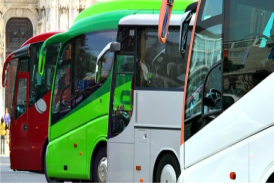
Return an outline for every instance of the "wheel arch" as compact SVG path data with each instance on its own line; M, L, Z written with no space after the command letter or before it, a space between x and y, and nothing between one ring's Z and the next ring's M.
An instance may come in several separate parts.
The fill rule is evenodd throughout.
M266 169L261 178L260 183L267 183L274 182L274 162L272 162Z
M169 155L174 156L176 158L179 165L180 167L179 157L178 159L178 154L172 149L163 149L165 150L161 150L158 155L155 161L152 172L153 172L153 174L152 181L155 182L156 176L156 168L163 157L163 156L168 154Z
M105 139L101 137L102 138L97 139L97 140L94 145L93 147L92 145L93 149L93 150L90 156L89 173L88 171L89 177L92 181L93 176L92 178L93 167L92 165L94 164L95 160L95 158L99 150L104 147L107 147L107 143L106 139Z
M45 155L48 143L48 136L46 136L46 140L45 138L42 151L41 157L42 165L41 163L42 167L42 171L44 172L44 164L45 160L44 162L45 158Z

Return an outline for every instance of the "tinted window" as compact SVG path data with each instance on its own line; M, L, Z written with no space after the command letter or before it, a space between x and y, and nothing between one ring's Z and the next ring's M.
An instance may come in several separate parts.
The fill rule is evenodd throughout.
M46 94L51 88L51 84L53 79L54 69L56 62L57 57L59 48L59 44L57 45L53 45L47 46L47 50L45 66L45 71L44 71L42 76L40 75L38 71L38 67L39 55L42 44L43 43L39 43L37 44L31 45L30 69L30 78L29 105L31 106Z
M66 115L80 104L87 98L95 92L105 82L109 75L112 64L113 54L109 53L104 56L102 63L101 80L99 84L95 84L95 75L96 63L97 57L103 48L110 42L115 40L116 36L116 31L107 31L103 32L99 32L86 34L79 36L75 37L71 42L64 47L62 51L58 62L53 94L52 109L52 125Z
M72 47L70 42L64 46L62 51L61 52L60 57L58 60L57 69L53 91L52 100L52 114L51 123L52 125L56 122L62 117L66 115L70 110L70 106L71 90L70 91L71 83L71 79L70 75L71 71L71 51Z
M215 67L217 63L220 63L223 55L222 51L223 37L223 13L222 9L223 1L219 0L206 0L201 3L200 11L198 14L192 49L186 93L185 110L185 141L209 123L215 116L211 117L201 115L220 111L221 101L222 100L220 96L222 91L221 82L222 80L221 75L222 67Z
M27 83L27 79L25 78L19 78L18 82L18 86L16 102L16 119L26 112L26 104L27 106L26 101L27 103L26 99Z
M19 58L20 61L18 62L20 63L19 67L19 71L22 72L28 72L29 71L28 68L28 62L29 64L28 60L29 62L28 58Z
M237 100L248 92L269 75L274 69L274 29L273 25L274 17L273 9L273 2L264 0L259 2L255 1L250 2L246 1L238 1L234 0L229 3L233 8L226 12L227 19L231 26L225 29L225 46L226 56L224 60L224 95L234 96L232 97Z
M113 57L113 53L108 53L102 58L101 80L99 85L95 83L95 79L96 63L97 57L106 44L114 40L116 36L116 32L112 31L107 32L101 32L83 35L76 38L74 44L75 44L74 48L75 52L73 61L73 71L72 75L73 75L72 96L71 100L72 102L72 108L74 108L78 105L93 93L105 82L109 75L112 64Z
M167 37L166 44L160 44L157 37L158 31L156 28L142 28L138 29L137 48L137 56L138 61L136 79L136 86L140 87L163 88L183 88L185 78L186 64L181 61L181 57L178 51L179 41L179 28L170 27Z

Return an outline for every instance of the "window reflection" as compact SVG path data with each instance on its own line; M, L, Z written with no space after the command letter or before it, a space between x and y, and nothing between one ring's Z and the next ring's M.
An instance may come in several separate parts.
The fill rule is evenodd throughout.
M193 135L209 123L215 116L218 110L220 113L221 105L222 79L221 75L222 67L216 67L216 64L221 62L223 55L222 44L223 46L223 10L222 12L223 1L218 0L206 0L201 5L202 12L198 14L192 49L188 79L188 83L186 91L185 112L185 133L185 140L189 139Z
M113 104L112 121L112 125L111 130L112 136L116 136L124 130L128 124L131 118L133 110L133 88L134 60L134 56L132 55L117 55L116 59L116 63L115 84L115 88L113 96Z
M221 36L222 28L221 24L220 24L207 28L209 30L204 30L195 33L194 45L193 45L191 61L190 68L190 74L188 78L188 85L186 105L185 111L186 119L192 116L196 115L201 114L202 110L202 98L203 86L205 78L207 74L213 65L221 60L222 54L222 40ZM216 87L220 90L221 86L221 78L217 78L220 80L214 82Z
M102 68L101 72L100 83L98 84L95 83L95 75L96 63L97 57L106 44L114 40L116 36L116 31L103 31L105 32L100 32L85 34L78 36L74 38L68 43L64 46L61 52L60 57L58 61L57 69L54 86L52 108L52 119L51 123L52 125L62 118L79 105L100 88L107 79L109 75L112 64L112 58L113 53L106 54L102 60Z
M47 51L46 60L44 68L45 68L42 76L39 74L38 69L39 55L42 44L43 43L39 43L37 44L31 45L30 69L30 81L29 102L29 106L31 106L41 98L51 89L51 85L53 78L54 71L58 53L60 46L59 44L53 44L46 47Z
M264 6L269 3L267 1L250 3L242 3L235 1L231 1L231 6L237 7L238 11L232 11L232 10L225 15L230 17L232 26L225 30L227 35L228 35L225 41L225 48L226 56L224 59L224 92L228 95L232 96L235 102L241 97L243 96L264 79L274 70L273 54L274 38L274 30L273 26L274 14L272 9L266 10L268 8ZM265 3L264 5L260 3Z
M190 65L190 72L188 80L187 97L185 109L185 141L213 120L215 118L210 114L218 115L222 110L226 110L256 86L273 72L274 68L274 38L274 32L273 21L274 19L273 8L267 0L257 1L232 0L230 1L223 1L226 11L218 16L211 16L207 18L201 17L206 14L206 7L201 7L202 15L198 15L191 60ZM219 66L212 68L215 63L222 59ZM207 101L207 97L211 98L216 103L211 103ZM219 74L219 68L224 71ZM214 109L220 112L214 114ZM206 4L214 1L207 0ZM221 96L221 100L219 100L219 93ZM205 95L201 98L202 92ZM218 105L216 101L221 101ZM209 107L206 112L205 107ZM219 4L215 3L212 7Z
M142 87L163 88L183 88L185 77L186 63L182 61L181 57L178 51L179 39L179 28L170 27L167 38L166 44L160 44L157 37L157 29L153 28L148 28L138 29L138 46L137 48L138 52L138 56L137 81L136 86Z
M26 100L27 83L27 79L25 78L19 78L18 83L18 87L16 101L16 119L26 112L27 98Z

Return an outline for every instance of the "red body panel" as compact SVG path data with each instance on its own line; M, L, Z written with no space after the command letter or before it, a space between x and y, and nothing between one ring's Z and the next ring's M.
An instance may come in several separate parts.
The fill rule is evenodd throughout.
M34 105L29 108L28 115L28 124L27 134L28 156L28 162L34 162L28 164L28 169L31 170L42 170L42 158L44 145L47 139L48 135L48 123L50 104L51 91L50 91L39 100L44 100L46 104L46 110L40 114L39 107L37 111L37 105Z
M48 32L40 34L36 36L34 36L29 39L24 43L23 43L21 47L26 46L24 45L31 44L41 42L43 42L50 37L58 33L61 33L61 31L57 31L53 32Z
M29 104L29 82L31 81L29 77L29 72L21 72L17 71L17 75L15 85L15 91L12 115L11 118L12 123L10 126L10 157L11 169L21 170L42 171L43 169L43 158L48 136L48 124L50 104L51 90L46 93L45 95L38 99L36 103L31 106ZM16 112L18 88L19 79L27 79L26 96L26 111L21 115L16 117ZM35 36L26 41L22 46L23 47L29 44L33 44L43 42L50 37L55 34L60 32L49 32ZM3 70L4 71L5 67L10 60L14 59L14 55L12 52L7 58L4 65ZM3 82L4 72L3 72L2 79L2 86Z
M13 109L14 109L12 117L12 122L10 126L10 156L11 168L16 167L16 169L27 169L28 165L27 156L28 156L27 135L27 130L24 129L25 126L28 126L28 105L26 105L26 109L24 113L18 117L15 116L17 116L16 111L17 104L16 103L18 94L18 90L19 80L23 80L26 79L27 81L26 94L24 95L26 98L26 104L28 104L28 93L29 73L27 72L22 72L17 74L17 78L15 86L15 91Z

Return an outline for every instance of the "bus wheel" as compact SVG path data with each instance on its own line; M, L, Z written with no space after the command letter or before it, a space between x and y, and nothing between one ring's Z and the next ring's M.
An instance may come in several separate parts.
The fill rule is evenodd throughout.
M156 166L155 182L170 183L176 183L180 173L180 166L177 159L173 156L169 154L165 154L160 160L157 167Z
M95 160L94 166L93 169L93 176L94 182L105 183L107 178L107 158L106 147L104 147L100 149L96 155Z

